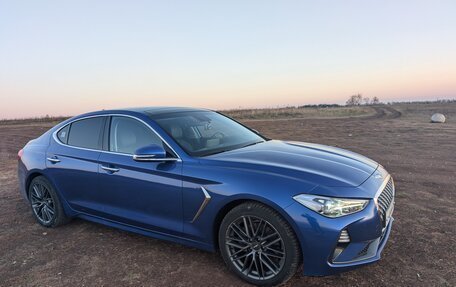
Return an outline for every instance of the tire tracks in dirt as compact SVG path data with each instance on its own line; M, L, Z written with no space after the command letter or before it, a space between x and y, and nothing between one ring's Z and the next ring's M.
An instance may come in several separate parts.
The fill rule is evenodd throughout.
M382 106L374 106L370 107L375 111L375 114L371 114L358 116L336 117L294 117L274 119L251 119L239 120L246 123L251 122L256 122L281 121L302 120L311 121L322 120L326 120L330 121L334 120L351 122L349 121L357 121L361 119L367 120L378 119L396 119L402 116L401 112L389 106L384 105Z
M388 106L373 106L375 107L371 107L376 111L376 118L383 118L394 119L398 118L402 116L402 113L392 107Z

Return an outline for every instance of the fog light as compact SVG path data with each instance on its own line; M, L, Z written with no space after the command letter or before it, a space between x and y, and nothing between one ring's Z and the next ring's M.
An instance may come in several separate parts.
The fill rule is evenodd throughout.
M350 241L350 237L347 230L343 229L341 233L338 241L340 243L349 243Z

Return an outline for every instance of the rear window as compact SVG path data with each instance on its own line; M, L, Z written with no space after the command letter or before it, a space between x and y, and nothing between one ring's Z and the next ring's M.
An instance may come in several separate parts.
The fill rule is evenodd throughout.
M102 141L101 132L104 125L105 117L94 117L73 122L70 127L67 144L72 146L93 149L102 149Z

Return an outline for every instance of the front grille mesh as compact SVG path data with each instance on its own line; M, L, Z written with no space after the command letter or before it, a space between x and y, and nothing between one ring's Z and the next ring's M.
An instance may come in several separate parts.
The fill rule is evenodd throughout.
M383 190L380 194L377 201L378 203L378 208L381 220L382 220L382 226L385 227L387 223L388 219L387 216L387 212L389 208L394 201L394 197L395 193L393 180L391 177Z
M369 243L365 245L365 246L362 250L358 252L358 257L363 256L364 256L368 253L370 245L371 245L371 242L369 242Z

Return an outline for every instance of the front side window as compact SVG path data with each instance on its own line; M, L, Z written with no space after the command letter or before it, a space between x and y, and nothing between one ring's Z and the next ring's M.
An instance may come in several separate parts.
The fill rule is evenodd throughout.
M187 153L193 156L205 156L244 147L253 144L264 142L265 139L238 123L216 112L204 111L198 112L180 112L169 114L151 116Z
M92 149L97 149L101 150L102 142L102 136L101 138L102 129L104 125L105 117L95 117L91 118L80 120L71 123L68 136L67 144L72 146L85 148ZM59 138L64 135L60 134Z
M137 120L131 118L114 116L112 119L110 129L109 150L113 152L129 154L134 154L137 149L153 144L155 144L164 147L162 140L147 126Z

